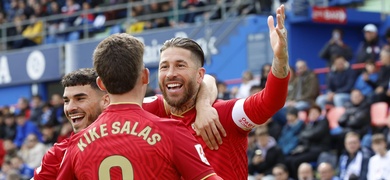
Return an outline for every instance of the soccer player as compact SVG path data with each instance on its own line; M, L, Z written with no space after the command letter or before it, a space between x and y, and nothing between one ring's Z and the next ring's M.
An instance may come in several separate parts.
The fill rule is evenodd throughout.
M285 15L283 4L276 10L277 25L274 27L274 20L271 15L268 19L268 23L270 34L270 40L274 55L272 65L272 69L268 76L266 87L260 92L254 94L245 99L236 99L216 102L212 105L218 112L220 121L227 133L227 136L223 138L224 143L220 146L218 150L212 150L206 146L201 137L195 136L196 132L192 129L196 113L195 104L196 96L205 71L203 67L204 61L204 54L200 46L193 40L186 38L174 38L165 42L160 51L159 74L159 84L163 97L158 96L151 100L142 107L147 110L161 117L169 117L182 120L189 130L197 139L201 143L207 158L217 174L225 179L247 179L248 173L246 150L247 148L247 136L251 129L265 122L284 105L287 94L287 89L289 78L289 68L287 46L287 33L284 26ZM166 105L172 106L171 111L166 111Z
M74 129L75 134L86 127L96 120L103 110L109 103L108 95L99 89L96 83L96 79L98 76L96 72L93 68L81 68L83 69L76 70L66 75L62 79L62 85L64 88L64 93L63 98L65 102L64 109L65 114ZM51 180L56 179L62 159L68 145L68 138L63 141L55 144L50 148L42 159L41 166L34 170L34 180ZM205 108L196 116L200 118L197 122L204 123L216 121L213 115L213 109L209 112L206 110L210 110L208 106L210 103L207 101L214 101L212 96L217 89L211 86L216 83L212 76L208 76L204 80L202 87L206 89L198 94L203 97L196 102L202 105L198 108ZM205 118L205 116L209 116L209 118Z
M91 68L83 68L69 73L62 78L62 85L64 88L63 100L64 98L64 111L67 118L71 124L75 134L89 125L96 120L103 110L109 103L108 95L103 91L99 89L96 83L97 74L96 71ZM40 166L34 172L34 180L51 180L56 179L61 161L68 145L68 138L58 143L54 144L48 151L43 158Z
M110 104L103 112L96 121L80 132L72 136L61 166L58 178L63 179L180 179L220 179L209 164L201 146L189 132L181 121L169 119L162 119L142 109L142 104L149 79L149 71L144 66L143 61L144 45L139 40L128 34L113 34L98 44L93 56L94 66L98 74L97 83L100 88L108 93Z

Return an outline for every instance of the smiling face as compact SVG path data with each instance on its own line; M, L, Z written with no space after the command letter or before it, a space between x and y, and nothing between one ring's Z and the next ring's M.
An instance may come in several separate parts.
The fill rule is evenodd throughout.
M76 133L85 128L89 125L96 120L103 110L106 104L105 101L107 97L104 93L98 90L93 89L90 85L79 85L75 86L65 87L63 96L64 102L64 111L67 118L71 124L73 128L75 133Z
M204 75L204 69L195 63L196 62L195 58L190 51L182 48L174 47L170 47L161 52L161 59L159 65L159 86L166 102L173 107L180 107L190 102L195 99Z

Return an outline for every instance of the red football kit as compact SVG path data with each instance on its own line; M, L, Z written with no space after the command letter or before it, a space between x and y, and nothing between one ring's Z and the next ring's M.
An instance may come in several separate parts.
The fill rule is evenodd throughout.
M181 115L170 114L166 109L162 95L151 97L145 99L143 105L144 109L155 114L160 117L179 119L183 121L187 128L196 138L202 145L207 158L217 174L224 179L239 180L247 179L248 175L248 167L246 151L247 149L247 137L249 132L257 125L263 124L279 110L284 105L287 95L287 89L289 77L281 79L277 78L271 73L269 73L266 86L262 91L251 96L245 99L235 99L223 101L218 99L213 105L218 113L220 121L227 133L227 137L223 138L223 143L218 150L210 150L206 145L201 136L197 136L193 128L193 124L196 116L196 109L193 108Z
M68 145L69 138L65 139L59 143L55 143L45 154L39 167L35 169L34 174L34 180L51 180L56 179L60 165Z
M201 145L188 131L182 122L170 119L162 119L144 110L139 106L135 104L112 104L106 108L96 121L80 132L72 136L60 167L58 179L113 179L117 180L124 179L201 179L216 175L205 156Z

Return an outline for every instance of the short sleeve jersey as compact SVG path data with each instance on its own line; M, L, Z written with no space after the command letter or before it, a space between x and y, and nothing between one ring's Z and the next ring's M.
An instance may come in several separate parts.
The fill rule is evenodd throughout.
M218 150L210 150L200 136L196 136L193 125L196 117L196 109L193 108L183 114L177 115L169 113L165 104L163 97L159 95L144 99L143 108L148 111L160 117L172 118L182 120L187 128L202 145L207 158L217 174L224 179L247 179L248 173L246 149L247 151L247 136L251 129L265 122L284 105L287 95L287 88L289 77L281 79L277 78L270 73L268 77L266 88L260 92L253 95L245 99L218 100L212 105L218 112L220 121L227 133L227 137L223 138L223 143Z
M112 104L101 114L97 120L85 129L72 137L70 141L69 146L60 169L59 178L64 179L182 179L201 179L213 175L214 172L204 155L203 151L200 144L196 140L187 130L182 122L170 119L162 119L145 111L139 106L135 104Z
M56 143L47 151L42 159L41 165L37 168L35 169L34 174L34 180L51 180L56 179L60 165L61 163L67 147L68 147L68 144L69 138L67 138L60 142L61 143Z

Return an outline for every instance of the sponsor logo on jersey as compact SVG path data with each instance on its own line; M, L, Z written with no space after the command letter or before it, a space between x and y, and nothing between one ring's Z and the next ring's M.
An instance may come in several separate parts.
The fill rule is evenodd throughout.
M197 151L202 162L208 165L210 165L206 157L203 149L201 145L200 144L196 144L195 147L196 151Z
M239 121L239 123L245 127L246 128L251 129L255 127L255 124L254 124L250 122L244 117L242 117Z
M151 97L146 97L143 99L143 103L150 103L156 100L157 100L157 96L149 96Z

